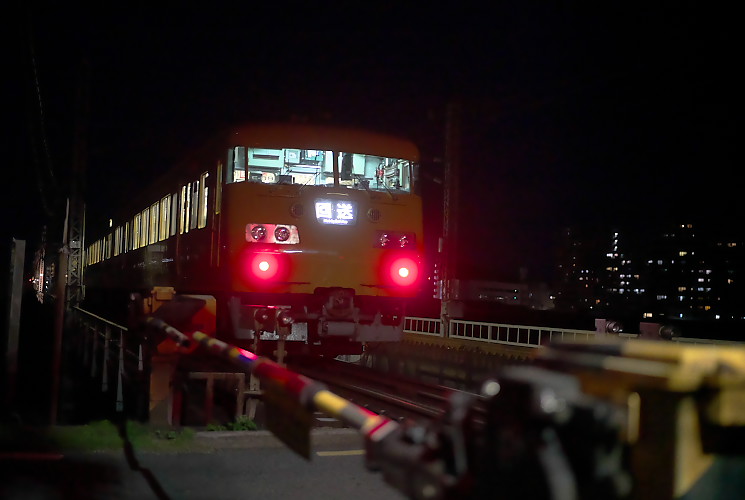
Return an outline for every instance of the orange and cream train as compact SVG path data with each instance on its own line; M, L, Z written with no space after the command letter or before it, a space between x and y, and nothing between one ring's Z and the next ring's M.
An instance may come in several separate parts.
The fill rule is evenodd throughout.
M241 347L255 347L254 339L260 339L264 352L271 352L273 340L286 339L287 351L315 355L351 354L361 352L364 343L400 340L402 332L405 301L419 293L423 247L421 198L415 193L419 151L410 141L366 131L299 124L252 124L231 129L183 159L133 200L134 205L87 246L84 272L87 296L102 297L114 292L149 293L158 287L171 287L179 294L209 295L216 299L218 336Z

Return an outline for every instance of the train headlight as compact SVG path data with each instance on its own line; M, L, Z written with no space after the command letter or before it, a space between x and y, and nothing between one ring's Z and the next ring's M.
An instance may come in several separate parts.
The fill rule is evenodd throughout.
M265 226L261 225L255 225L251 228L250 233L252 237L255 241L259 241L263 240L266 236L267 232Z
M246 225L246 241L250 243L256 243L292 245L300 243L300 237L298 229L296 225L284 224L256 223L251 223Z
M409 237L406 235L402 235L399 239L399 244L401 248L407 248L410 244Z
M291 233L287 227L283 226L277 226L274 232L275 239L279 242L285 242L290 239Z
M390 241L390 239L387 233L381 233L379 236L379 246L383 247L387 247Z

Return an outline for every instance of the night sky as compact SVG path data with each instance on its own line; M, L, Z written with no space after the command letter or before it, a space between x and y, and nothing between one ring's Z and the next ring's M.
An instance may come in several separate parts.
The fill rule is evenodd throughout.
M430 241L439 231L444 149L446 106L459 101L461 112L461 236L468 239L462 268L474 277L509 278L519 266L528 266L535 277L546 277L553 262L554 240L561 226L658 228L685 219L726 229L743 210L738 197L745 183L736 177L735 122L741 102L741 37L735 35L734 13L691 2L670 3L665 6L577 7L573 1L550 7L534 2L504 2L498 7L403 7L397 2L326 7L273 3L274 7L156 7L113 7L85 9L62 2L31 6L19 2L10 17L5 99L6 130L2 153L11 188L4 202L17 217L8 217L2 235L36 242L46 217L37 180L41 178L50 209L60 211L52 187L63 193L71 165L78 90L87 82L87 199L90 217L103 213L104 201L126 199L138 183L223 126L243 120L298 119L371 128L412 138L421 148ZM45 144L40 133L38 88L43 108Z

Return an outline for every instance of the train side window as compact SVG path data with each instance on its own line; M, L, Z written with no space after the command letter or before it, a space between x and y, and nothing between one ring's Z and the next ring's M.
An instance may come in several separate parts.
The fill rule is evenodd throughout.
M115 229L114 236L113 256L118 256L120 252L121 234L121 228L120 226Z
M169 235L170 207L171 195L169 194L162 198L160 204L160 219L158 240L161 241L166 239Z
M209 175L208 171L201 174L198 184L199 191L198 206L198 221L197 228L205 228L207 224L208 206L208 186L206 185L206 181Z
M137 248L136 245L136 241L137 235L135 225L135 217L133 217L133 218L130 225L130 233L128 241L128 249L130 250L134 250Z
M191 193L191 183L181 187L180 203L179 226L179 234L188 233L189 229L189 204Z
M125 253L129 251L130 249L130 223L131 222L127 221L124 226L123 243L123 252Z
M148 241L150 222L150 211L149 207L144 209L141 213L141 226L140 243L140 247L144 247L148 245Z
M140 245L141 221L141 214L137 213L134 217L133 226L132 249L139 249Z
M228 161L227 163L228 167L226 173L226 183L242 182L246 180L247 160L248 157L246 147L236 146L228 150Z
M170 219L170 228L169 232L170 236L174 236L178 231L179 213L178 207L179 199L178 192L172 194L171 201L170 210L171 214Z
M199 203L200 183L199 181L191 183L190 210L190 229L194 229L197 228Z
M149 243L155 243L158 241L160 220L160 203L156 201L151 207L150 215L151 217L150 228L150 232Z

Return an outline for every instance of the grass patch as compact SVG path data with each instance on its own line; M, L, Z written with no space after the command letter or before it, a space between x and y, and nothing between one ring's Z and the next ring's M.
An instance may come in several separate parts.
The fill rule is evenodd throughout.
M224 425L220 424L210 424L206 427L208 431L250 431L257 430L258 428L257 424L247 416L243 415L237 417L235 421Z
M117 426L109 420L93 422L84 426L57 427L51 430L53 437L64 449L85 450L103 450L122 449L124 442ZM126 437L136 451L177 451L188 448L193 444L194 432L191 428L174 429L166 428L162 429L156 428L138 422L126 421Z
M30 428L15 425L7 426L0 424L0 449L23 451L109 451L122 450L125 444L116 423L107 420L102 420L83 425ZM191 428L182 428L156 427L134 421L126 421L126 436L135 452L141 451L160 452L190 452L211 451L209 445L198 442L195 438L196 431ZM240 431L257 430L257 424L246 416L240 416L233 422L223 425L209 425L206 430L219 431Z
M41 429L9 428L0 428L0 443L9 449L24 450L95 451L122 450L124 442L117 426L109 420L102 420L83 425L50 427ZM138 422L126 421L126 436L135 451L188 451L194 448L194 430L189 428L175 429L159 429Z
M86 425L66 426L58 426L49 428L47 432L50 438L57 443L62 449L87 451L92 450L107 450L120 449L123 443L117 428L109 420L92 422Z

